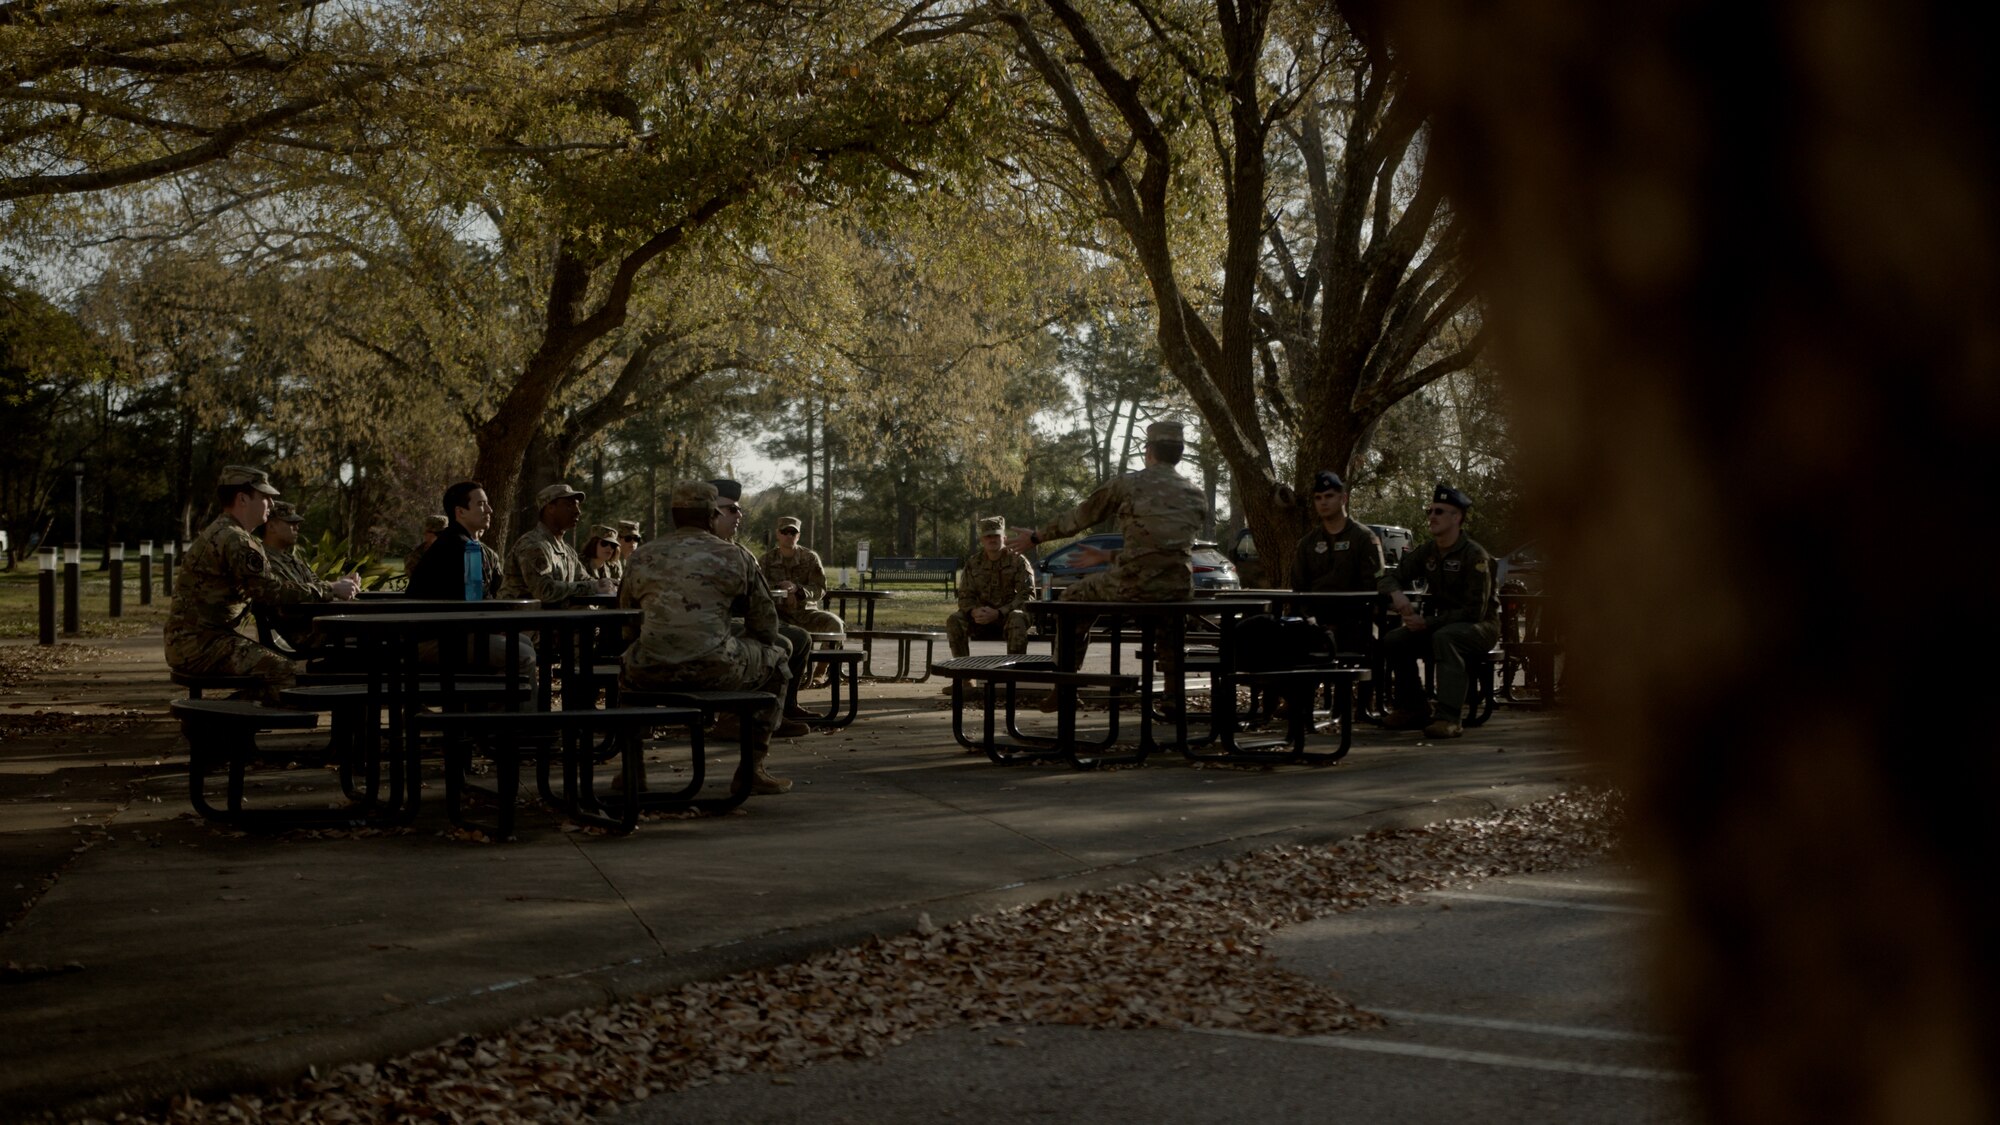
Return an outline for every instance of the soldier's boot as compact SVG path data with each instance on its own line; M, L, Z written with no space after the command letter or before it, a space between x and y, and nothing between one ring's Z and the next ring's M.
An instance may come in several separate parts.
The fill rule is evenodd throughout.
M786 738L800 737L810 732L810 727L804 722L796 718L786 717L773 731L773 737Z
M1383 726L1388 730L1405 731L1426 729L1433 719L1425 711L1398 707L1389 711L1384 718Z
M775 795L787 792L792 788L792 781L773 776L765 770L764 761L768 753L768 746L753 751L751 764L738 768L732 783L732 793L747 793L754 796Z
M1442 739L1462 737L1463 731L1457 708L1440 707L1435 708L1432 719L1424 728L1424 734L1431 739Z

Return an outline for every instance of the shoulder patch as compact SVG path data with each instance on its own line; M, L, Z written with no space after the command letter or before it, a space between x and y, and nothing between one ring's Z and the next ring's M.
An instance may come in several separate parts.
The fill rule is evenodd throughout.
M1482 559L1474 563L1473 569L1477 572L1485 573L1488 569L1487 561Z

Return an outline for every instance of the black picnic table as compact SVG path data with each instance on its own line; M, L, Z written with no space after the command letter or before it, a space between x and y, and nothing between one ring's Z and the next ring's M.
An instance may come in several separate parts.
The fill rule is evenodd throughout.
M367 715L388 714L388 731L369 731L372 746L385 747L389 790L383 816L390 821L406 823L417 813L421 780L421 754L417 718L427 694L447 711L460 704L494 704L492 694L456 700L455 688L469 676L496 675L503 686L498 703L511 712L538 698L537 685L527 682L520 655L522 634L537 631L557 638L550 655L564 654L565 708L595 709L596 691L589 674L593 666L595 637L600 629L638 621L640 610L531 608L337 615L320 618L320 627L333 635L353 637L368 655ZM565 794L558 798L548 791L546 761L540 776L544 797L574 817L589 819L571 787L590 741L564 732ZM465 658L466 646L452 642L460 638L495 635L506 637L504 668L483 668ZM436 685L426 685L419 649L425 641L437 641ZM472 650L483 657L483 646Z
M863 630L874 630L875 603L884 598L893 598L898 595L893 591L877 589L862 589L839 587L826 590L823 600L826 604L838 603L839 608L835 611L849 627L853 624L847 610L847 601L858 600L862 606L862 619L859 628Z

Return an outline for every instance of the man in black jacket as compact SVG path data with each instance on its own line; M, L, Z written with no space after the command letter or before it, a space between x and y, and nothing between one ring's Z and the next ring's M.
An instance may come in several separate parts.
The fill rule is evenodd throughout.
M442 505L450 520L423 555L407 585L407 595L413 598L465 601L467 594L466 543L473 543L479 548L482 598L495 598L501 583L501 563L497 552L479 539L491 525L493 510L482 484L477 481L460 481L445 489ZM504 664L506 657L504 637L487 637L487 662L496 668ZM523 639L520 646L524 672L532 684L536 658L532 645ZM420 647L420 655L427 661L436 661L435 641Z

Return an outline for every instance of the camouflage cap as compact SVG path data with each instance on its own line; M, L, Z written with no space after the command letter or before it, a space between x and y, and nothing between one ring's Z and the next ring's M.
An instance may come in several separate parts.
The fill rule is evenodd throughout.
M259 492L274 497L280 494L278 489L272 486L266 471L252 466L234 465L226 465L221 472L218 483L219 487L250 486Z
M1146 438L1148 442L1171 442L1184 443L1183 423L1176 421L1158 421L1147 425Z
M1473 506L1473 500L1468 494L1441 481L1437 486L1432 498L1432 503L1446 503L1457 507L1463 512L1469 512Z
M573 498L581 499L585 496L583 492L573 489L565 482L559 482L545 487L537 494L536 501L538 509L558 500Z
M709 482L716 489L718 498L741 502L742 494L742 485L733 479L719 478Z
M289 502L279 500L272 503L268 518L272 520L280 520L296 524L302 522L303 516L298 513L294 505Z
M435 533L443 531L449 524L449 518L440 514L433 514L425 517L423 527L426 532Z
M697 510L711 508L718 497L718 491L714 483L702 481L681 481L673 486L670 497L670 506L675 509Z
M616 525L620 537L630 536L635 537L640 535L641 531L639 521L633 520L619 520Z
M797 517L787 516L780 518L777 522L777 527L779 530L790 529L797 530L802 528L802 521Z
M587 539L599 539L609 542L616 542L618 535L616 528L609 525L593 525L589 530Z
M1006 523L1005 516L995 516L981 518L978 523L980 537L990 535L1004 535L1006 530Z

